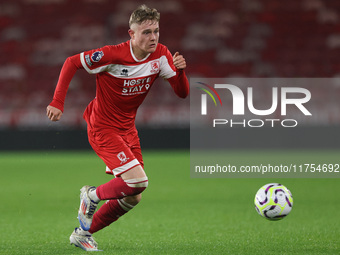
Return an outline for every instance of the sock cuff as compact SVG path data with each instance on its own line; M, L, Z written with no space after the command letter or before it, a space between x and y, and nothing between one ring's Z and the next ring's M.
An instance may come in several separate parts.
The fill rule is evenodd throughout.
M142 187L146 188L148 185L148 179L146 176L141 178L131 179L125 180L125 182L129 187L134 188L142 188Z
M122 209L125 209L123 210L128 211L134 208L134 206L130 204L125 201L123 200L125 199L117 199L118 202Z

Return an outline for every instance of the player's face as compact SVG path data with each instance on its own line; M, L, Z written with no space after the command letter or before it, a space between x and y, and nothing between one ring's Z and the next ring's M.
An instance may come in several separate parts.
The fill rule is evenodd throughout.
M137 58L142 59L148 55L149 53L153 53L156 49L158 43L159 37L159 23L156 21L149 20L145 21L141 24L133 24L132 28L129 31L130 37L131 35L132 46L134 53Z

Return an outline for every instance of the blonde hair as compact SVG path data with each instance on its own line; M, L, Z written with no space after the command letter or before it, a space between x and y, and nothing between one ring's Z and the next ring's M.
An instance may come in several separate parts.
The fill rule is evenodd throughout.
M131 29L131 25L135 23L140 25L142 23L147 20L150 20L159 22L160 18L160 13L154 8L150 8L144 4L140 6L130 15L129 25Z

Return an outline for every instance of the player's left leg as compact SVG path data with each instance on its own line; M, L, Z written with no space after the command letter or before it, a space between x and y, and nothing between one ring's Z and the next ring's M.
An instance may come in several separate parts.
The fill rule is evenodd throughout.
M125 201L128 197L121 199L107 200L94 215L91 227L88 231L92 234L108 226L112 223L116 221L122 216L134 208L135 205L129 203ZM131 199L135 202L139 198L133 198ZM134 197L141 197L140 193L139 195L133 196Z
M82 229L85 239L89 234L92 238L92 234L107 226L132 209L141 201L141 193L145 190L148 185L148 179L143 169L143 159L136 129L126 136L122 137L113 133L97 134L89 133L89 140L91 145L97 154L101 157L108 167L106 172L110 174L114 174L116 177L108 182L95 188L90 186L86 188L86 192L81 193L85 195L81 198L81 202L87 200L90 207L97 204L102 200L109 200L101 206L98 211L93 214L94 210L90 209L84 215L83 209L88 207L80 206L78 215L80 224L82 226L82 218L87 217L86 228ZM101 140L97 142L96 137L106 137L104 144L101 144ZM123 139L124 143L120 143Z
M112 200L115 201L107 205L103 205L100 212L98 212L98 216L102 214L108 215L111 220L105 220L109 226L110 224L138 204L141 198L140 194L148 187L148 180L143 169L139 165L115 178L104 184L99 186L96 188L92 186L84 186L81 190L81 202L78 214L78 218L82 229L87 231L90 229L93 219L94 213L100 200ZM110 214L111 214L115 217L111 218Z
M95 194L95 187L86 185L86 186L82 187L80 191L80 206L78 212L78 218L81 228L85 230L89 230L92 222L92 218L95 212L98 205L99 201L98 197L93 197L93 194ZM91 195L92 192L92 197Z
M148 184L148 179L143 169L139 164L131 169L121 174L115 178L106 183L101 185L96 188L96 193L97 197L101 200L107 200L121 198L129 196L133 196L138 194L142 192L147 188Z
M132 209L140 202L141 198L141 194L146 188L148 184L147 178L141 166L138 166L128 171L121 175L121 177L117 177L109 182L105 184L101 185L97 188L97 194L100 199L104 198L109 200L105 204L101 206L99 210L94 214L92 224L89 230L90 233L94 233L109 225L115 221L126 213ZM115 199L120 195L122 190L124 190L123 192L125 196ZM123 181L128 188L123 185Z
M102 200L107 200L120 199L126 197L131 197L130 202L133 207L138 202L134 197L144 191L148 184L148 179L143 169L143 161L138 134L136 129L126 134L119 134L108 130L94 131L88 128L88 137L91 145L99 157L101 157L107 166L106 171L107 173L115 175L117 177L97 188L84 186L81 190L81 203L78 214L79 221L83 230L89 230L92 223L92 218L98 202Z
M82 202L87 199L91 204L95 204L95 206L91 212L91 215L86 214L81 216L88 217L86 226L89 226L86 230L82 228L82 218L78 216L80 221L81 227L75 230L70 237L71 244L75 244L76 246L89 251L98 249L96 244L92 237L92 234L111 224L136 206L141 201L141 193L145 190L148 185L148 180L142 167L140 165L120 175L122 177L117 177L105 184L101 185L97 188L90 186L86 186L82 188L85 199L81 199ZM99 209L95 214L94 212L95 208L99 202L104 196L107 200ZM100 192L97 192L98 188Z

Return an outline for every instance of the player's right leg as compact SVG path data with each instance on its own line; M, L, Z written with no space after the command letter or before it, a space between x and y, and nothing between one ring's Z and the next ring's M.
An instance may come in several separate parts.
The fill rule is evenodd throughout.
M94 240L92 236L89 232L85 231L81 228L75 228L69 239L70 239L70 244L74 244L75 246L80 248L86 251L99 251L97 242Z

